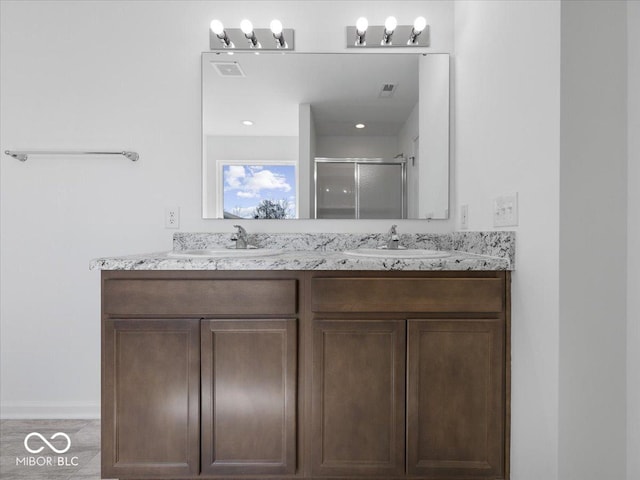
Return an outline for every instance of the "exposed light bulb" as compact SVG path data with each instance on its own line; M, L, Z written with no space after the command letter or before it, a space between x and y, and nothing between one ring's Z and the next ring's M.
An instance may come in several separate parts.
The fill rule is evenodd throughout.
M210 28L213 33L217 35L222 35L224 32L224 27L221 21L215 19L211 21Z
M368 26L368 21L365 17L361 17L357 19L356 24L356 28L359 33L363 33L367 30Z
M274 35L278 36L282 33L283 29L283 25L282 24L278 19L275 19L271 21L270 26L271 31Z
M243 19L240 24L240 28L245 35L250 35L253 31L253 26L251 21L247 19Z
M397 25L397 20L394 16L389 16L385 21L384 25L387 32L392 32L396 29Z
M416 33L422 32L426 27L427 22L426 21L425 17L421 16L418 16L414 21L413 28Z

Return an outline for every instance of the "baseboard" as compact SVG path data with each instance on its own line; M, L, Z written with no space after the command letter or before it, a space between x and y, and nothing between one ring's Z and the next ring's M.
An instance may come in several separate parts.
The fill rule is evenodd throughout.
M25 402L4 403L0 405L0 419L100 419L100 403L68 402L54 403L25 401Z

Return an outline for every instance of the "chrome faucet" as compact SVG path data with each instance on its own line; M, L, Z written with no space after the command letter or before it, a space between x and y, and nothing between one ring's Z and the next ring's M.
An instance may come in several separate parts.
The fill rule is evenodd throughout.
M397 250L399 246L400 240L399 236L397 232L397 225L394 224L389 231L389 239L387 243L387 248L390 249Z
M236 242L236 249L248 249L248 235L246 230L242 226L238 225L233 226L238 230L232 235L231 240Z

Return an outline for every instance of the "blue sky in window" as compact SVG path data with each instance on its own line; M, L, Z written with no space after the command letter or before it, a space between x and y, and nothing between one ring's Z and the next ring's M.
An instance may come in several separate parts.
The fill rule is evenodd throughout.
M271 200L285 205L287 210L287 218L296 218L296 188L295 165L263 165L247 163L240 165L223 165L222 171L224 182L223 208L224 212L243 218L254 218L256 207L265 200Z

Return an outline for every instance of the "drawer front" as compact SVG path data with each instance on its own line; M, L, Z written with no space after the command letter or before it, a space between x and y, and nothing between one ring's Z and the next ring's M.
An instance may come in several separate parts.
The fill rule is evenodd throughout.
M317 312L501 312L504 308L505 287L503 278L390 278L373 277L369 278L313 278L312 283L312 311Z
M104 282L103 305L103 312L110 316L129 315L167 315L185 317L216 315L291 315L297 313L297 280L293 279L274 280L198 279L109 279Z

